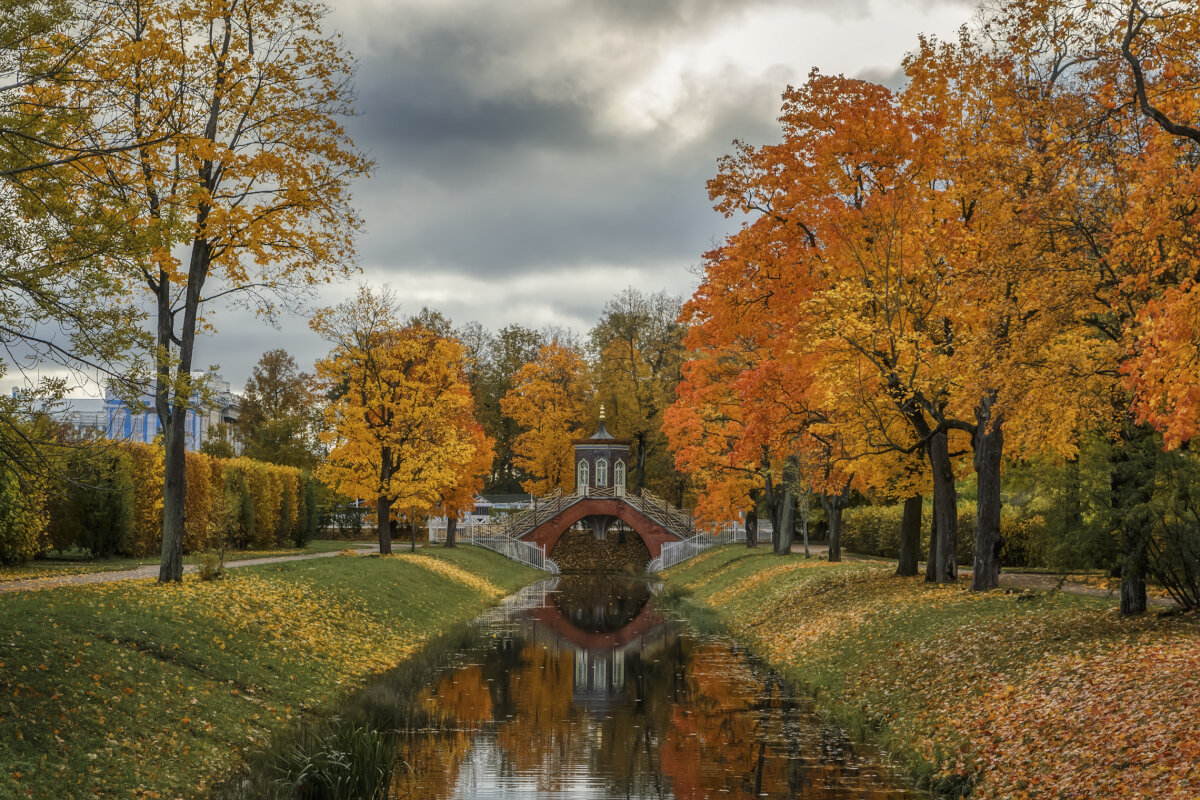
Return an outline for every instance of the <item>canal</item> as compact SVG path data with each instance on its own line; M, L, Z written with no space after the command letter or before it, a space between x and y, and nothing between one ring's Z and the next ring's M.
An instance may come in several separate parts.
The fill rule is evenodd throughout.
M386 797L428 800L447 798L911 798L922 796L903 788L878 759L820 720L781 678L725 637L701 633L653 601L651 586L643 579L607 574L566 575L530 587L480 619L410 692L395 690L396 678L367 688L357 704L372 707L372 719L404 720L407 731L386 742L398 752ZM301 791L300 798L336 795ZM404 707L381 710L388 702Z

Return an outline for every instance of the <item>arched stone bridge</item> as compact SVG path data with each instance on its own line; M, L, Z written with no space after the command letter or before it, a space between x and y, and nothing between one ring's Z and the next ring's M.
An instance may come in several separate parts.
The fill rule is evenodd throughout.
M684 539L696 533L691 515L646 491L639 496L619 490L590 488L584 492L566 495L558 493L539 499L533 508L511 518L505 524L505 535L541 546L548 555L561 536L577 522L584 521L590 526L597 539L605 538L610 527L619 519L634 530L646 545L652 559L660 555L664 544Z

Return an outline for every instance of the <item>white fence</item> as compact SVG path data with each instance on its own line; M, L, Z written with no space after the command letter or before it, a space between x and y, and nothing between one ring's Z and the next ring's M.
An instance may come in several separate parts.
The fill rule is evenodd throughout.
M501 526L493 525L462 525L456 529L456 541L460 543L480 546L498 553L510 559L553 574L558 574L560 570L553 560L548 559L542 546L510 537L501 532ZM430 544L445 543L446 521L431 519L428 526L429 540Z
M660 556L652 560L647 567L647 572L657 572L670 568L715 546L722 544L746 541L746 531L742 523L730 523L715 533L702 532L683 540L663 545ZM773 529L769 521L760 520L757 529L757 542L771 539Z

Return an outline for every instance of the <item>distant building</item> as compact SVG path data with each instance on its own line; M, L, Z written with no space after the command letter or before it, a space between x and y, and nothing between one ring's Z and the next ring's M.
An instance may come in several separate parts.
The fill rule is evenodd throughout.
M50 414L79 432L108 439L148 443L154 442L161 430L152 395L148 390L132 408L108 389L104 399L69 400L65 407L56 410ZM219 435L229 436L231 427L237 424L239 417L239 397L231 391L229 382L217 377L207 386L207 397L202 400L198 393L192 407L188 409L185 421L185 446L188 451L197 451L202 444ZM232 441L236 451L240 447L236 441Z

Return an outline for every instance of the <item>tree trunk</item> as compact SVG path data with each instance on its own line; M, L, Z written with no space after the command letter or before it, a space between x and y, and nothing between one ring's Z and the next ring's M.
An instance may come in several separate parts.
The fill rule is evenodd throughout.
M1147 566L1149 529L1152 522L1149 506L1151 493L1149 483L1153 477L1153 467L1144 454L1150 436L1149 429L1126 420L1112 454L1111 499L1121 534L1122 546L1120 611L1123 616L1143 614L1147 607L1145 578Z
M775 543L775 555L789 555L794 535L794 520L795 500L792 488L784 488L779 506L779 525L774 537Z
M176 398L172 412L164 431L164 482L163 505L163 530L159 582L177 582L183 579L183 546L185 522L186 478L186 410Z
M799 502L800 524L802 536L804 558L811 558L809 544L809 521L810 517L809 500L812 491L806 488L801 494Z
M929 540L928 553L926 561L925 582L935 582L937 570L937 516L931 509L929 532Z
M457 515L450 512L447 516L447 526L444 546L451 548L456 547L457 521Z
M410 551L415 553L416 545L415 541L417 530L417 518L415 513L415 509L410 509Z
M764 493L764 500L767 508L768 516L772 524L772 531L771 535L773 552L778 550L778 540L780 528L779 521L779 502L770 476L768 475L765 480Z
M827 561L832 562L841 562L840 539L843 506L846 504L841 496L828 495L822 494L819 499L827 515L828 527L828 552Z
M921 522L923 499L919 494L905 499L900 535L899 561L896 576L901 577L917 576L918 572L918 565L920 552Z
M976 410L977 425L973 437L974 465L978 483L976 537L973 573L971 591L985 591L997 588L1000 568L999 555L1003 543L1000 532L1001 514L1001 468L1003 448L1003 416L992 412L997 394L993 391L984 395Z
M1082 527L1083 523L1081 493L1081 479L1078 456L1066 461L1065 478L1063 524L1066 531L1074 533Z
M182 558L185 526L186 486L186 431L187 413L193 402L191 375L193 362L197 316L202 289L211 259L211 247L206 239L198 238L193 241L183 302L183 323L177 338L174 333L175 312L169 282L161 272L157 302L158 315L157 334L159 348L158 381L156 388L156 405L164 432L163 535L159 582L181 582L183 574ZM173 388L169 385L170 367L163 359L168 357L175 342L179 345L178 362L175 366L175 382ZM208 208L203 205L197 219L202 226L207 218ZM164 406L170 408L169 419L163 419Z
M957 500L954 477L948 451L948 437L945 429L939 429L933 433L927 446L933 477L934 493L933 500L936 535L931 542L931 562L933 566L933 581L940 583L954 582L957 578Z
M757 507L749 509L744 512L746 539L746 546L749 548L755 548L757 544L758 528Z
M637 458L637 489L639 496L644 491L645 485L645 462L646 434L643 432L639 432L636 439L638 451Z
M377 499L377 531L379 542L379 552L383 555L388 555L392 553L391 546L392 541L391 532L391 523L390 518L391 502L388 498L381 496Z

